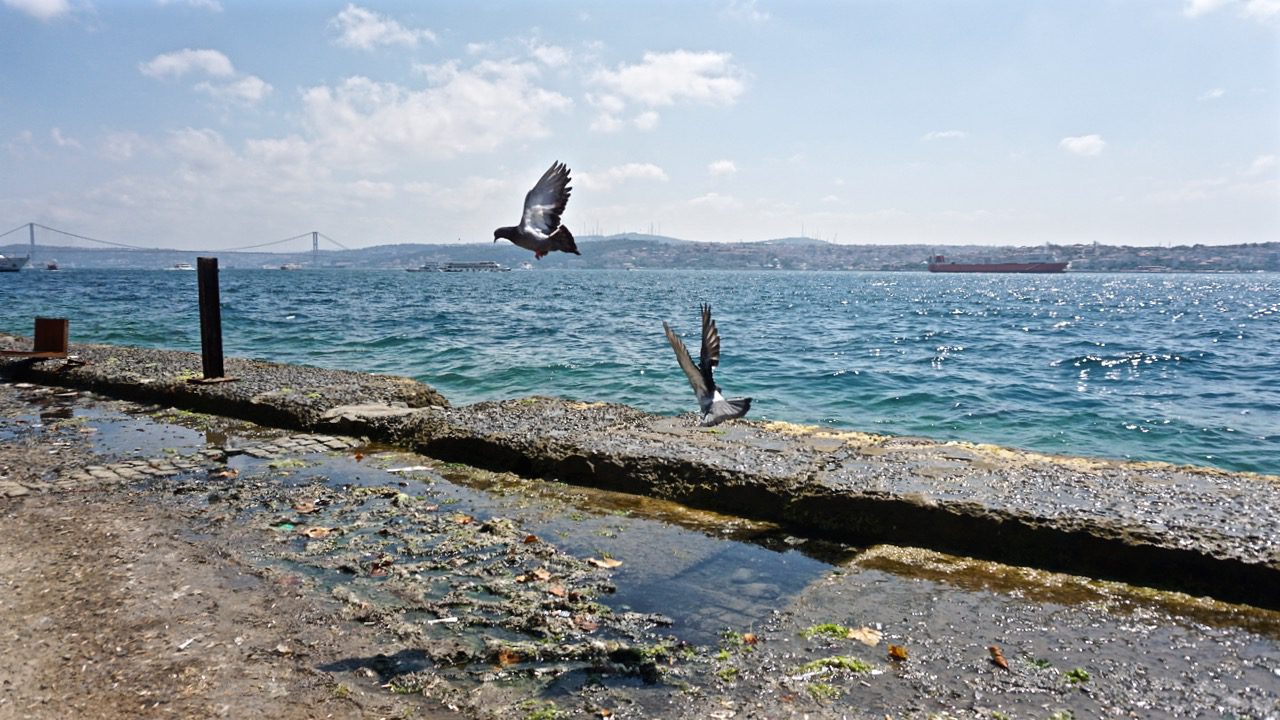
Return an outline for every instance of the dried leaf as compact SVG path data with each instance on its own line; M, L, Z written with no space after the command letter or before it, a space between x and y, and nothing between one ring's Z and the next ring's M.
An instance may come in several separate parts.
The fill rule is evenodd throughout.
M316 539L321 539L326 537L333 531L329 528L325 527L309 527L304 532L309 538Z
M358 462L363 460L365 456L362 452L357 451L353 453L353 458Z
M1009 670L1009 666L1007 661L1004 656L1000 647L996 645L991 645L988 648L993 663L1005 670Z
M551 573L543 568L537 568L530 572L532 576L537 579L543 581L549 580L551 577Z
M574 618L576 626L582 631L589 633L598 629L598 623L590 617L586 616L578 616Z
M470 524L474 522L474 517L464 514L460 513L453 516L453 521L460 525L466 525Z
M310 500L301 500L293 505L293 510L301 514L307 514L315 512L317 510L317 506L315 502Z
M587 563L599 568L610 569L618 567L622 565L622 561L607 557L602 559L598 559L593 557L585 559Z
M856 629L850 628L846 636L849 639L857 640L868 646L874 647L879 643L883 636L882 632L870 627L864 626Z
M601 708L596 711L596 716L603 719L607 718L611 718L613 715L613 711L607 708Z
M535 543L540 542L539 538L536 535L530 534L525 536L523 540L524 544L531 544Z
M521 662L521 656L514 650L510 648L504 647L498 650L495 657L497 663L500 667L504 667Z
M891 644L888 647L888 654L891 659L898 662L905 661L908 657L907 649L903 646Z
M749 645L753 645L757 644L758 640L758 636L754 633L747 632L742 634L741 638L744 644Z
M567 592L563 586L558 585L554 585L547 588L547 592L552 595L561 598L567 597Z
M238 476L239 472L236 468L224 468L224 469L210 474L211 476L217 478L234 478Z

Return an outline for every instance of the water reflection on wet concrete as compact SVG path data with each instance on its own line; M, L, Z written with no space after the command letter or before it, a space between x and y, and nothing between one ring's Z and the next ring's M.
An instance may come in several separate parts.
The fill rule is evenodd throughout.
M796 710L826 692L869 713L931 712L957 708L1038 714L1066 708L1080 716L1100 715L1119 707L1138 714L1198 715L1206 702L1223 713L1245 716L1280 710L1280 613L900 547L849 548L790 537L769 526L684 508L662 501L446 466L405 476L381 473L370 465L431 463L416 456L386 453L357 464L346 458L331 458L308 470L334 484L404 483L405 492L426 491L477 517L504 517L573 555L615 557L625 563L611 574L618 591L600 600L615 610L665 614L672 619L671 634L690 643L719 649L727 636L754 632L762 641L749 652L729 652L713 669L740 711L745 697L764 694ZM871 669L853 680L802 670L805 660L847 656L867 662ZM873 629L883 636L874 646L849 638L804 638L807 631L822 625ZM898 663L887 656L888 644L903 646L909 658ZM994 665L988 647L999 646L1011 669Z
M901 547L852 548L793 537L773 526L685 508L656 500L480 471L385 448L254 456L237 450L284 434L237 425L210 426L206 417L77 406L74 419L51 407L48 422L85 422L98 454L118 458L197 453L212 445L233 450L224 470L185 474L153 486L203 513L206 525L193 532L240 535L248 553L279 580L342 600L362 621L401 631L399 644L382 657L345 659L320 669L337 673L372 667L384 683L434 669L459 687L476 691L493 708L512 708L531 698L556 704L568 716L587 716L592 706L629 706L636 717L918 716L937 711L1043 718L1064 709L1081 718L1107 715L1268 717L1280 714L1280 613ZM550 569L578 599L535 633L500 618L531 611L512 606L513 576L536 566ZM638 642L643 635L659 648L675 639L693 649L659 653L658 676L606 672L607 661L576 655L606 637ZM538 634L552 627L583 635L583 644L552 650ZM611 626L583 610L596 602L637 622ZM622 565L593 574L577 568L583 558L615 559ZM536 639L547 656L535 662L521 643ZM525 558L527 537L546 547ZM999 647L1008 669L993 663L991 646ZM467 527L467 543L444 529ZM900 646L906 659L890 659L889 645ZM465 621L440 622L451 608ZM333 536L306 536L308 528L322 528ZM449 657L473 659L451 666Z

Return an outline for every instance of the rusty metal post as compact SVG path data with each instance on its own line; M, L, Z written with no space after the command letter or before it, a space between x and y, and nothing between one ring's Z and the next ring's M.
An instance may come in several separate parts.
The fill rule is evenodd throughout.
M198 257L197 262L203 376L205 380L223 378L225 374L223 359L218 272L218 262L216 257Z

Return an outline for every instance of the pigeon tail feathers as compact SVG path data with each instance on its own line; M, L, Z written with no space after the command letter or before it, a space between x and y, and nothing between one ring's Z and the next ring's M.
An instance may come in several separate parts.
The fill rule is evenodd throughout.
M739 398L735 399L718 399L712 402L711 406L703 415L702 425L709 427L731 419L735 419L745 416L751 406L752 398Z
M549 250L554 250L581 255L577 247L573 236L566 226L561 225L548 237L549 245Z

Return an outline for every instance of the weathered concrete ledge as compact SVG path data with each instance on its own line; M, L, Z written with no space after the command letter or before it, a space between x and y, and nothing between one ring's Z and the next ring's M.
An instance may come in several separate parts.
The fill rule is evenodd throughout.
M1153 463L1135 463L1042 455L990 446L843 432L778 423L738 422L709 430L693 426L692 419L655 416L625 406L530 398L451 408L432 388L408 379L230 359L226 367L239 381L206 386L186 382L199 372L199 357L191 353L79 344L71 350L87 364L71 367L60 361L0 361L0 375L11 380L81 388L113 396L221 414L289 428L358 434L473 466L665 498L692 506L781 523L792 532L853 543L889 542L1199 594L1280 610L1280 477ZM0 335L0 345L19 346L15 338Z

